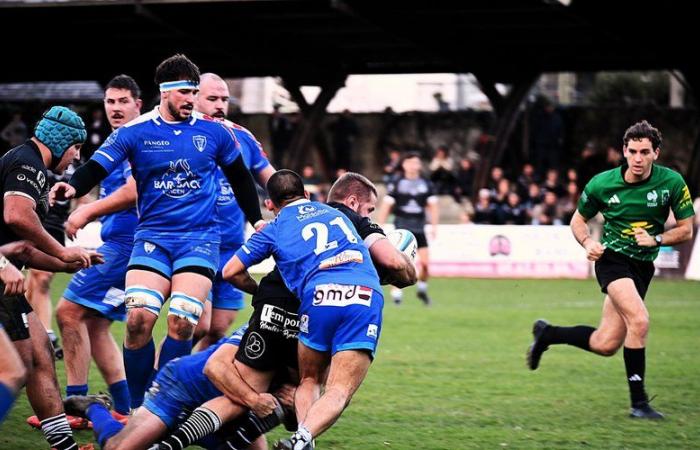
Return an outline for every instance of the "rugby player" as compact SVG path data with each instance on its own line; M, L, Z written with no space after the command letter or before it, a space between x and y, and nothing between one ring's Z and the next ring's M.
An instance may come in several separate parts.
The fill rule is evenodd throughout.
M605 296L599 328L582 325L571 327L554 326L543 320L536 321L533 327L534 340L527 353L527 363L531 370L537 369L543 352L555 344L568 344L604 356L613 356L622 345L631 402L630 417L646 419L662 419L663 415L651 407L644 385L646 362L645 348L649 327L649 315L644 299L655 270L653 262L662 245L675 245L692 238L694 212L690 193L681 175L670 169L655 163L659 156L662 139L661 133L645 120L628 127L623 138L623 150L627 164L598 174L586 185L570 225L575 238L586 251L588 259L595 262L596 278ZM586 222L600 211L605 219L603 235L600 243L590 236ZM669 215L672 210L677 224L664 232L664 225Z
M77 170L69 184L58 183L51 192L57 197L81 197L128 159L137 185L139 219L125 282L125 304L128 312L124 348L124 359L132 407L138 407L143 400L143 394L153 373L155 354L152 331L164 302L169 298L168 333L161 347L157 367L163 367L167 361L191 353L193 331L197 324L218 267L220 234L216 216L217 183L216 170L220 166L231 185L239 205L252 225L259 228L264 226L254 182L241 156L238 143L231 131L219 123L204 119L203 115L192 112L200 75L198 67L183 55L178 54L163 61L156 69L155 80L161 91L160 103L156 108L114 131L85 165Z

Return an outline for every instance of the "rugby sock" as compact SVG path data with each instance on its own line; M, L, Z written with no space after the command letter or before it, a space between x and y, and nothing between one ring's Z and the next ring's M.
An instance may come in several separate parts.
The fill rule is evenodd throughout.
M392 287L390 292L391 292L392 299L393 299L395 303L400 303L402 300L403 295L403 291L401 289L394 287Z
M419 280L416 285L417 289L417 291L423 293L427 293L428 283L425 281L423 281Z
M644 388L645 366L645 348L632 349L625 347L623 353L630 394L631 402L633 406L639 403L647 402L648 398Z
M127 380L128 388L130 394L131 408L138 408L143 402L145 390L147 389L149 380L153 371L153 367L155 359L155 346L152 338L144 347L132 350L125 347L123 349L123 356Z
M164 368L165 364L173 359L184 356L189 355L192 349L192 340L180 340L174 339L167 335L161 347L158 363L158 369Z
M108 389L112 397L114 404L114 408L117 413L124 415L128 415L130 411L130 395L128 385L126 380L122 380L109 385Z
M3 383L0 383L0 423L1 423L11 408L14 402L15 398L15 393Z
M235 430L233 434L227 437L225 442L226 448L233 450L243 450L248 448L258 437L274 428L281 423L280 415L275 412L263 418L259 418L253 412L248 412L248 414L232 425Z
M87 418L92 422L94 435L103 449L108 439L120 432L125 427L121 423L114 419L109 410L102 403L93 403L87 408L86 413Z
M291 440L293 444L293 450L303 450L309 442L311 442L313 438L311 434L308 430L303 424L299 424L298 430L292 435Z
M554 344L568 344L590 352L590 347L589 343L590 337L596 329L590 326L580 325L581 326L567 327L550 326L546 330L543 337L547 345Z
M88 384L84 384L80 385L67 385L66 388L66 397L78 395L87 395L89 389Z
M218 415L213 411L205 407L197 407L187 420L172 434L166 439L161 442L159 448L171 450L181 450L193 444L199 440L213 433L219 429L222 423Z
M66 414L64 413L59 415L45 419L40 422L42 431L51 448L57 450L78 450L78 447L74 439L69 425L67 421Z

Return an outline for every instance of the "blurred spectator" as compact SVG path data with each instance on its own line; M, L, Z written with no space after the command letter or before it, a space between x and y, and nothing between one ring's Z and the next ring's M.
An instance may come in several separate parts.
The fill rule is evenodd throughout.
M320 178L316 175L315 170L313 166L308 164L303 167L301 176L304 184L304 188L309 192L312 201L318 201L318 195L320 191L320 186L321 182Z
M91 119L87 124L87 138L81 149L80 153L81 161L85 162L90 159L95 150L100 146L111 132L111 128L104 116L104 112L103 108L98 108L93 110Z
M593 144L589 142L584 147L581 152L580 159L577 168L578 179L577 179L579 191L582 191L585 186L593 176L605 170L606 165L606 161L604 156L597 152Z
M577 183L578 179L578 175L576 170L573 168L569 168L567 171L567 183L569 182L573 182Z
M529 216L532 221L533 217L533 212L537 206L542 203L542 195L540 187L537 183L531 183L528 188L528 195L524 205Z
M496 206L491 201L491 192L485 188L479 190L477 203L474 206L474 215L472 221L477 224L494 224L497 220L497 213Z
M460 160L460 165L457 174L457 192L462 196L467 198L471 197L473 187L475 172L473 165L470 159L464 158Z
M541 108L536 108L533 114L532 128L533 146L534 156L538 173L543 174L548 168L558 168L562 151L562 147L564 136L564 127L563 121L560 115L556 110L555 106L549 99L541 99Z
M383 182L386 183L390 182L397 174L399 170L401 161L401 152L393 148L389 150L388 158L385 163L383 167Z
M437 106L438 112L447 112L450 110L449 105L449 103L444 100L441 92L435 92L433 95L437 103Z
M623 155L620 150L613 146L608 146L606 154L606 158L607 168L610 169L618 167L622 164L623 160Z
M579 192L577 184L574 180L567 183L566 194L559 201L559 215L562 219L562 222L567 225L569 224L573 215L576 210L579 196Z
M455 166L454 161L449 155L447 149L443 146L438 146L435 153L429 165L430 175L430 179L434 184L436 191L438 195L453 195L456 183L456 179L454 173Z
M497 205L506 204L508 195L511 191L511 185L510 181L504 178L501 178L498 183L495 194L492 198L492 201Z
M528 218L527 212L520 201L520 196L515 192L508 192L507 201L498 206L498 224L517 225L524 225Z
M503 169L499 166L494 166L491 170L489 179L488 183L486 187L495 195L499 181L504 178Z
M517 191L522 198L526 198L528 194L528 189L530 184L539 182L535 172L534 167L531 163L525 163L519 176L517 180Z
M284 114L280 112L280 104L274 104L272 114L269 118L269 127L271 139L272 155L274 158L274 165L279 168L285 167L284 163L284 159L294 133L294 125Z
M556 195L553 191L546 191L543 202L535 206L531 212L533 225L561 225L562 221L558 205L558 199Z
M22 113L14 113L11 120L5 126L0 133L1 138L9 144L9 148L13 148L25 142L28 137L28 133L27 126L22 119Z
M551 191L555 193L557 197L561 197L565 195L565 191L566 192L559 179L559 170L551 168L547 170L545 180L542 185L542 189L546 191Z
M334 153L334 169L342 168L348 170L352 169L353 151L354 142L359 132L358 127L349 110L345 109L339 117L329 127L332 137L332 145Z

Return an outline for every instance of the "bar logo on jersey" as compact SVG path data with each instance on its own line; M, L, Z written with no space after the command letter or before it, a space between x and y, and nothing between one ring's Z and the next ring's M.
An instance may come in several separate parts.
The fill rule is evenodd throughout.
M169 167L163 175L160 180L154 180L154 188L161 191L166 196L177 199L186 197L192 192L201 188L201 183L199 178L191 169L187 159L179 159L176 161L171 161Z
M372 289L368 287L355 285L321 284L315 287L313 306L326 306L343 307L356 304L369 307L371 303Z
M206 136L200 135L196 135L192 137L193 143L195 147L199 152L203 152L206 147L207 143L207 139Z

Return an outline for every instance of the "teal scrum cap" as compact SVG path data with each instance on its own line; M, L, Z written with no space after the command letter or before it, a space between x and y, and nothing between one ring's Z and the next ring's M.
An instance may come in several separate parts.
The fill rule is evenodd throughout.
M62 106L53 106L48 111L43 114L42 119L36 124L35 133L36 138L49 148L54 158L61 158L68 148L76 144L85 142L87 135L85 124L78 114L66 107Z

